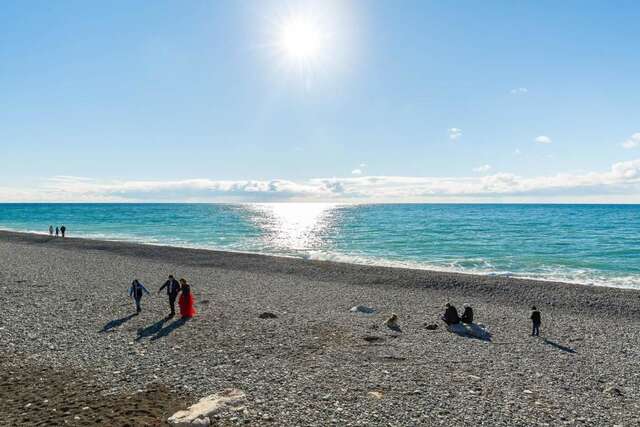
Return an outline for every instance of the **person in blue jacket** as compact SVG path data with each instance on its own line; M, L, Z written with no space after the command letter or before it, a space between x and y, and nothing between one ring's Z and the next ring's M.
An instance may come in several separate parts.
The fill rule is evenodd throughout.
M149 295L148 291L143 285L143 284L136 279L134 279L129 290L129 296L133 298L135 302L136 306L136 314L141 313L141 300L144 292Z

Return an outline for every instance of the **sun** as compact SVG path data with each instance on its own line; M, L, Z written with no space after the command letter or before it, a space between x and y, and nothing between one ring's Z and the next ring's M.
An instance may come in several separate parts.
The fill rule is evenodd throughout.
M279 46L284 54L290 59L297 61L310 61L318 59L322 51L326 36L318 24L308 17L295 15L286 19L283 23L280 31Z
M259 42L258 46L272 67L273 75L279 82L285 82L297 85L302 84L306 90L319 87L324 84L331 83L339 75L350 70L355 62L354 38L362 27L354 19L355 14L349 2L342 0L296 0L295 4L283 5L267 10L261 17L261 22L256 27L259 31L256 35Z
M330 38L330 34L323 26L319 20L315 19L311 15L299 14L292 14L282 19L278 26L275 44L280 56L288 65L303 71L311 69L320 64L327 53L328 45Z

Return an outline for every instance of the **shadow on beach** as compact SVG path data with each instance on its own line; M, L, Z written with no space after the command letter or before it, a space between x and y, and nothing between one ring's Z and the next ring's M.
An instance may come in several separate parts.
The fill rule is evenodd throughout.
M166 326L159 329L155 333L150 339L155 340L162 338L168 335L176 329L184 325L189 319L181 318L174 321ZM161 322L158 322L152 326L156 325Z
M574 349L549 340L545 338L543 342L544 344L549 345L567 353L575 354L578 352Z
M164 325L168 320L168 318L164 318L160 320L147 327L138 329L137 333L138 335L134 341L139 341L145 338L158 334L162 329Z
M109 321L99 332L106 333L104 332L109 332L113 329L125 323L137 315L134 313L124 317L120 318Z

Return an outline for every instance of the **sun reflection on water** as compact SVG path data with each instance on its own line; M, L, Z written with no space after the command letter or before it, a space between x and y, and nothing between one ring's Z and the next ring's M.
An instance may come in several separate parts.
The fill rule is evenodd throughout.
M250 205L256 214L253 219L254 223L260 227L264 234L263 239L265 245L283 250L305 251L321 246L323 237L332 223L333 213L338 205L330 203L257 203Z

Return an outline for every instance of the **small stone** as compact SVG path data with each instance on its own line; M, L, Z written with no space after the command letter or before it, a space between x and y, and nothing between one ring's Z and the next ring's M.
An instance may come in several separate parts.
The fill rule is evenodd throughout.
M379 400L383 398L383 393L379 391L370 391L366 394L371 397Z
M622 391L619 388L612 386L604 389L604 393L609 394L615 396L622 396L624 395Z
M262 319L274 319L278 317L276 314L269 312L262 312L258 317Z

